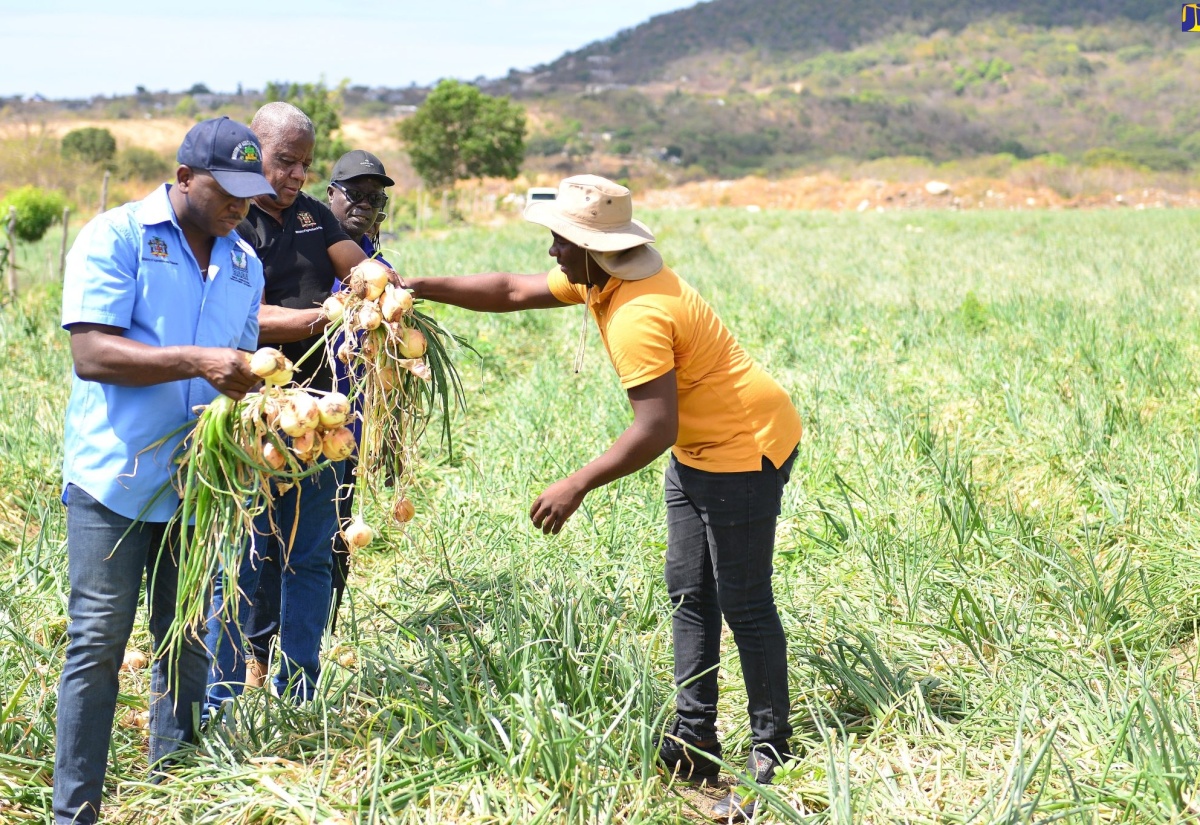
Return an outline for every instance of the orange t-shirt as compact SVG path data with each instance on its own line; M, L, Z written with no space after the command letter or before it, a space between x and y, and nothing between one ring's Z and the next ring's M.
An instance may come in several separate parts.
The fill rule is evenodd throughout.
M678 436L672 452L682 464L710 472L760 471L764 455L778 468L801 440L801 419L785 390L748 356L703 297L666 266L655 275L639 281L624 281L610 277L603 289L592 294L591 309L623 388L630 389L676 370L678 402ZM587 287L571 284L557 267L549 272L547 284L554 297L565 303L586 303Z

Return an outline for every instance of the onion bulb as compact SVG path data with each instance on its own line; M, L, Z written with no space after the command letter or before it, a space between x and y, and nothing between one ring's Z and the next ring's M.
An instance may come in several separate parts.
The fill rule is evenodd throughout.
M357 657L355 651L351 648L344 645L339 645L332 650L330 656L337 661L342 667L350 669L357 665Z
M119 669L127 671L134 671L141 670L147 667L149 663L149 659L146 653L134 648L130 648L125 651L122 664Z
M384 366L377 371L377 379L380 385L385 392L395 390L400 384L399 374L395 368L391 366Z
M317 404L321 426L327 428L336 428L343 425L350 412L350 403L348 398L343 394L336 392L332 392L318 399Z
M414 517L415 513L415 508L412 502L406 497L400 497L394 503L392 509L392 516L397 523L406 523Z
M368 259L361 262L351 269L351 280L352 286L356 279L360 281L365 289L365 299L373 301L380 297L388 283L392 270L378 260Z
M321 447L323 455L331 461L340 461L349 457L353 452L356 445L353 434L347 427L339 427L325 433L321 439Z
M406 313L412 310L413 304L412 294L409 290L392 286L388 284L385 289L381 302L381 310L385 320L391 322L398 321Z
M292 445L292 449L299 459L305 462L309 462L316 457L320 450L320 442L315 432L310 429L293 438Z
M332 322L336 322L341 319L344 313L345 307L344 299L340 293L335 293L326 298L322 305L326 318Z
M249 356L249 370L259 378L265 378L288 367L288 361L280 350L270 347L265 347L259 349Z
M273 470L280 470L286 465L286 458L282 451L280 451L272 441L264 439L262 442L260 452L264 463Z
M350 548L356 549L360 549L367 546L374 538L374 530L359 517L343 530L343 535Z
M423 333L416 329L412 328L406 328L401 332L399 343L400 354L405 358L419 358L423 356L427 349L427 340Z
M280 411L280 406L277 400L272 396L264 396L261 408L263 420L268 427L275 430L278 426Z
M377 331L373 331L362 337L361 350L364 357L369 360L373 360L382 347L384 338L383 334Z
M264 383L271 386L276 386L286 384L292 380L294 371L294 365L290 360L284 359L284 367L264 377Z
M320 414L315 400L305 392L297 392L290 395L284 402L280 411L279 422L281 428L288 436L297 437L308 431L316 429L320 422Z
M357 317L357 323L360 328L370 331L379 327L383 320L383 317L378 307L374 303L366 302L359 309Z

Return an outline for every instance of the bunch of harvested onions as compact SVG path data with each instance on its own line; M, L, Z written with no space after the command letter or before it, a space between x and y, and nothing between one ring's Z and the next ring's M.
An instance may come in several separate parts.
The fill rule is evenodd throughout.
M250 357L251 367L267 384L261 393L250 393L238 402L220 394L200 414L196 424L182 443L174 487L182 502L174 517L175 526L194 524L192 529L180 529L175 619L166 637L161 654L177 654L186 638L201 635L208 617L209 597L214 572L219 568L225 593L238 593L237 577L242 554L252 531L254 518L269 512L274 494L346 457L355 450L355 437L345 425L350 414L349 399L337 393L317 395L303 388L280 386L289 379L292 367L278 351L266 347ZM225 599L222 617L236 620L238 599ZM284 525L281 534L285 554L294 536L295 526Z
M411 485L416 444L434 413L442 413L443 437L450 444L449 411L452 396L462 406L463 396L460 379L448 354L447 341L456 340L435 319L415 308L412 292L389 283L393 271L377 260L369 259L352 268L347 289L328 298L323 307L329 321L325 334L327 358L340 360L350 376L351 396L359 405L364 419L357 474L359 480L382 473L394 488L396 497L386 508L398 524L412 520L416 509L406 494ZM343 527L343 534L351 547L366 546L374 534L359 515L352 524ZM374 495L374 489L360 482L358 492L359 514L365 497Z

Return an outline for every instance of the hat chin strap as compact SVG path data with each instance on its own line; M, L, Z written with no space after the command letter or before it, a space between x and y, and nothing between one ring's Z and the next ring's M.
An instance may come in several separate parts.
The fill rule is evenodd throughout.
M577 376L581 371L585 352L587 334L589 323L591 292L590 268L589 263L591 256L586 250L584 254L585 262L585 279L587 287L585 294L585 311L578 345L574 363L574 372Z

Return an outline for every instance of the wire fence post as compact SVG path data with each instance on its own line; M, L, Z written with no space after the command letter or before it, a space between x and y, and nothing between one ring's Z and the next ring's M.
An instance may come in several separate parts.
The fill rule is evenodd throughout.
M108 189L111 172L105 170L103 178L100 198L99 211L98 215L104 213L107 207Z

